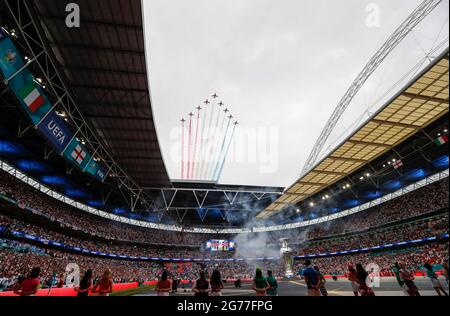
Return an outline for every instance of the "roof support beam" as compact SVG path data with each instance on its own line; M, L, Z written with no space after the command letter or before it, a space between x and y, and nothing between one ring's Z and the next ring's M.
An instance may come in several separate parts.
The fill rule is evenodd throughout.
M311 172L311 173L318 174L332 175L339 176L344 176L348 173L338 172L330 171L318 170L314 170L312 171Z
M84 89L103 90L118 91L135 92L139 92L143 93L148 94L148 90L147 89L143 89L127 87L123 87L105 86L99 86L87 84L70 84L71 87L76 88Z
M143 121L149 121L153 122L153 118L136 117L128 116L122 116L104 115L88 115L86 116L90 118L101 119L108 119L119 120L123 121L124 120Z
M138 55L139 57L144 54L144 52L139 50L122 49L115 47L96 46L92 45L76 44L69 42L53 42L48 44L52 47L59 47L57 48L64 47L72 49L70 50L78 49L93 50L97 51L118 52L126 54Z
M370 121L379 125L386 125L394 127L400 127L408 129L418 130L421 128L414 126L408 124L386 121L375 119L373 119Z
M83 72L91 72L100 73L98 72L113 74L133 75L136 76L144 76L148 75L145 72L135 71L124 70L112 69L96 67L88 67L84 65L80 66L76 66L62 65L62 68L69 70L73 70L78 72L82 71Z
M147 132L149 133L153 131L154 130L153 128L143 129L134 128L118 127L113 127L99 126L95 128L98 130L103 130L107 131L110 130L117 131L118 129L122 132L130 131L131 132Z
M419 95L412 94L407 92L403 92L402 95L409 98L414 99L419 99L419 100L435 102L440 103L447 103L450 101L447 99L443 99L434 97L430 97Z
M117 29L118 28L133 30L135 31L142 32L142 26L128 24L118 23L112 23L101 21L97 21L86 19L82 19L81 22L82 24L101 25L106 26L113 27ZM65 21L65 16L44 15L41 16L45 19L48 19L60 21Z
M357 145L372 146L380 147L388 149L392 148L393 147L388 145L377 143L361 141L349 140L346 142Z
M303 185L307 185L316 186L322 187L328 185L325 183L319 183L313 182L301 181L297 184Z
M358 159L354 158L340 157L331 156L327 159L331 159L337 161L345 161L359 163L367 163L367 160Z

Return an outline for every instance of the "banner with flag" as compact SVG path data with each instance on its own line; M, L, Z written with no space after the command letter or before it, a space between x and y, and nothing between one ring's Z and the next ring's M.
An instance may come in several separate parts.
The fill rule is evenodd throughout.
M28 108L32 113L35 113L46 101L34 83L35 82L29 82L23 86L19 91L19 96L22 101Z
M106 175L95 160L92 157L91 160L86 167L86 172L91 175L102 181L105 179Z
M84 170L91 159L91 156L81 143L74 137L69 144L63 153L63 154L66 158L74 163L81 169Z
M62 153L69 143L73 139L74 135L67 126L62 118L58 116L54 110L50 111L38 125L38 129L53 145L55 149L58 153Z
M37 125L46 115L52 108L52 106L47 98L44 93L43 89L34 82L34 78L28 70L23 70L20 74L16 75L9 83L10 86L20 103L31 119L34 125Z
M435 140L435 143L440 146L440 145L444 145L444 144L448 143L449 138L448 134L444 134L446 135L442 135Z
M4 79L9 79L8 84L11 90L18 100L33 123L38 129L53 145L56 151L75 164L84 172L86 172L99 180L103 181L106 175L92 156L80 142L76 138L65 121L60 118L52 108L52 105L47 97L44 89L36 83L32 74L28 68L24 67L25 63L20 53L12 40L4 30L0 27L0 73Z
M24 62L12 41L10 37L6 37L0 33L1 36L3 36L3 39L0 37L0 65L0 69L4 78L7 79L11 76L18 70L24 66Z
M51 105L45 95L43 89L36 84L30 71L26 67L17 73L25 64L18 50L9 36L0 41L0 71L4 79L9 79L8 85L35 125L38 124L51 108ZM16 75L11 79L10 79L14 75Z
M398 169L402 167L403 165L403 164L402 160L396 160L393 164L394 169Z

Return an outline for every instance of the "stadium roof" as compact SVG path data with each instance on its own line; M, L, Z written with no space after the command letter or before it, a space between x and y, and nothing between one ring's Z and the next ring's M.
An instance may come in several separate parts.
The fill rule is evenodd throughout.
M285 194L257 215L257 219L263 219L282 211L289 205L294 205L310 197L354 172L385 153L447 113L449 100L449 64L447 52L421 73L404 89L392 99L377 113L326 157L288 189Z
M141 186L165 186L170 184L160 149L155 128L147 76L141 0L112 1L108 0L83 0L71 1L80 5L81 17L81 28L69 28L65 25L67 1L35 0L36 10L46 31L48 42L67 79L67 83L85 117L118 163L131 178Z

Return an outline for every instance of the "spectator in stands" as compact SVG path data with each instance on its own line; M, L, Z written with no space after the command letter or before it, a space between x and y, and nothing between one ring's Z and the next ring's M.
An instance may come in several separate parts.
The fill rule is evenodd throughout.
M80 286L74 289L77 291L77 295L78 297L89 296L89 293L92 288L92 282L93 274L92 270L87 270L84 275L81 281L80 282Z
M158 296L169 296L172 286L172 282L169 278L168 280L168 271L166 270L164 271L163 272L161 278L157 283L156 287L155 291L156 290Z
M302 272L301 274L303 277L306 283L308 296L320 296L320 283L319 276L317 272L314 268L311 267L311 261L306 259L305 263L305 267Z
M270 287L269 283L268 283L266 278L263 276L261 268L257 268L255 277L253 281L253 284L252 289L256 292L256 296L267 296L267 291Z
M195 294L196 297L205 297L209 296L209 294L210 284L206 278L206 275L204 270L200 271L200 277L196 282L192 290Z
M211 277L210 282L211 292L211 296L222 296L222 291L224 288L221 275L219 270L215 269L212 274Z
M425 263L423 267L424 267L426 274L426 275L430 280L432 285L436 292L437 292L438 296L442 296L442 293L444 296L448 296L448 294L444 289L441 284L438 278L438 275L434 272L433 268L429 262Z
M15 293L20 295L21 296L34 296L38 291L40 285L40 281L39 276L41 271L40 268L36 267L37 268L33 268L31 272L25 280L16 288L16 292Z
M363 268L362 264L358 263L357 265L356 263L356 274L357 280L359 287L359 291L362 297L363 296L375 296L375 295L372 289L367 285L368 275L367 271Z
M99 281L94 287L92 291L94 293L98 293L100 297L101 296L109 296L112 292L114 283L113 283L111 270L107 269L104 273L102 277Z

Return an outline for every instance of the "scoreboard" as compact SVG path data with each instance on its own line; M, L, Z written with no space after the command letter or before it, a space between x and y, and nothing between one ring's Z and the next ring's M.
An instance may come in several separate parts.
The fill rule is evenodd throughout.
M235 242L234 241L226 240L208 240L206 244L206 250L209 251L234 251L236 246Z

